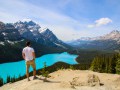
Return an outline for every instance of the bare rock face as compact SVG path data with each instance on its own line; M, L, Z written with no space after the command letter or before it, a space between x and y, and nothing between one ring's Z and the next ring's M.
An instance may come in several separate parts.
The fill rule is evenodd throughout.
M86 83L79 80L81 79L78 77L74 77L72 81L69 83L73 86L86 86Z
M82 81L80 77L74 77L71 81L67 82L62 82L60 83L60 87L67 88L76 88L77 85L77 87L86 86L90 86L91 87L96 86L100 86L101 84L100 85L100 80L98 76L93 74L89 74L86 78L86 80Z
M88 77L88 83L87 81L88 85L93 86L100 85L100 80L98 76L93 74L89 74Z
M74 86L79 86L80 83L78 81L79 77L77 77L73 78L73 80L69 83Z

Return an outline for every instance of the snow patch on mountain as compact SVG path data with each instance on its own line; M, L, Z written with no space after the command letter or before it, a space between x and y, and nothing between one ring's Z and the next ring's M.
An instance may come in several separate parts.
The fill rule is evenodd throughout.
M4 42L0 42L0 45L5 45Z
M5 36L8 34L4 32L2 34Z
M55 43L56 45L61 47L65 49L68 49L64 46L60 44L56 43Z
M16 43L13 41L7 40L8 43L12 45Z
M50 30L47 28L43 28L45 29L41 29L40 32L40 33L44 33Z

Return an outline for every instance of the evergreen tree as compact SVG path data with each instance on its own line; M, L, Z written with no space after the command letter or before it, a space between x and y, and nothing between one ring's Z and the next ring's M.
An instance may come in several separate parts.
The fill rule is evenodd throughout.
M16 81L15 74L14 77L11 78L11 81L12 83Z
M105 66L106 64L105 68L105 72L108 73L109 67L109 59L108 56L105 60Z
M0 77L0 86L4 85L3 84L3 78Z
M98 57L98 56L94 58L91 65L90 69L94 71L97 71L98 69L97 63Z
M46 62L44 62L44 66L41 72L42 76L46 77L44 79L44 81L47 81L47 77L49 76L49 72L45 69L47 68Z
M109 64L108 69L108 73L112 73L112 60L113 59L109 58Z
M10 76L7 76L7 83L11 82L11 80Z
M115 69L116 67L116 73L119 74L120 74L120 59L118 59L116 65Z
M20 74L19 75L18 80L22 80L22 78Z
M116 73L116 71L118 71L119 68L117 68L117 67L119 67L119 61L117 62L117 59L120 57L118 54L112 54L112 55L108 55L107 53L106 55L100 55L95 57L93 60L90 69L94 71L97 71L97 72ZM118 63L117 67L116 67L116 62ZM116 68L115 67L116 67ZM117 69L117 70L116 70Z

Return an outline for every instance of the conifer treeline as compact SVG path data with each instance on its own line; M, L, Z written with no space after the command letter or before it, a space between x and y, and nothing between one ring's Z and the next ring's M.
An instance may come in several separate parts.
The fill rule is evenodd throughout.
M7 76L7 81L4 83L10 83L11 81L11 83L24 79L26 77L24 77L20 75L17 77L14 76L14 77Z
M15 82L23 79L27 77L23 76L20 75L17 77L14 76L14 77L7 76L6 82L4 81L2 77L0 77L0 86L1 86L7 83L14 83Z
M120 57L120 54L116 54L118 53L111 55L100 55L95 57L92 62L91 65L90 69L94 71L100 72L103 73L103 72L106 73L119 73L120 72L119 68L120 70L120 59L119 61Z
M0 77L0 85L1 87L4 83L3 82L3 78Z

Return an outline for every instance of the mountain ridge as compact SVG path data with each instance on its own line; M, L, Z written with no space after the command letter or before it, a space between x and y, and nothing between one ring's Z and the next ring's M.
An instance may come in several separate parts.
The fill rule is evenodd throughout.
M105 35L97 37L91 38L90 37L84 38L86 37L79 39L66 43L68 44L75 47L85 49L89 49L104 50L118 50L120 46L120 31L116 30L113 30L113 31Z
M75 39L78 40L84 40L88 41L93 40L97 40L102 38L109 39L111 38L112 40L112 37L106 38L104 37L110 36L114 36L119 35L118 37L120 38L120 31L116 30L114 30L109 33L102 36L92 37L82 37L79 39ZM73 41L75 41L74 39Z

